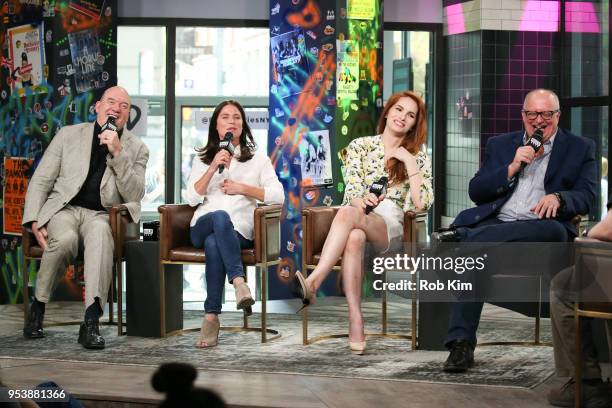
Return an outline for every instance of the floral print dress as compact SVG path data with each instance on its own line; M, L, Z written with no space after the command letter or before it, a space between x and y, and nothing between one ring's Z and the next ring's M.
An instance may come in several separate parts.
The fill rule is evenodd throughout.
M384 147L381 135L356 138L346 147L345 171L345 188L343 205L349 205L354 198L365 196L369 190L369 186L384 176L389 177L384 162ZM386 221L389 242L395 239L401 239L403 234L403 215L405 211L416 210L411 198L409 181L407 178L404 182L387 186L386 198L372 211L382 217ZM428 209L433 202L433 195L431 162L427 154L422 149L415 156L423 181L420 191L420 196L424 209Z

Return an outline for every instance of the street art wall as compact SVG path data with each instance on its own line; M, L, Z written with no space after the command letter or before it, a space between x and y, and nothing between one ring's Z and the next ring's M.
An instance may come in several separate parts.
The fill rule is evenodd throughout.
M116 84L116 0L9 0L2 2L0 9L0 43L2 47L0 77L0 150L2 157L0 176L2 187L0 203L2 210L0 245L0 304L21 302L22 274L29 273L29 282L35 282L37 267L32 261L23 271L21 264L21 222L24 199L28 181L52 138L62 126L95 120L94 105L107 87ZM82 293L80 271L71 267L66 273L54 295L54 299L81 299Z
M286 192L286 198L281 225L281 264L271 273L270 294L271 299L290 297L288 285L296 271L301 269L302 230L301 211L305 206L340 205L344 188L342 173L342 151L353 138L375 134L375 125L382 107L382 1L368 0L337 1L321 0L271 0L270 5L270 49L269 154ZM333 294L336 290L335 275L321 288L324 293Z

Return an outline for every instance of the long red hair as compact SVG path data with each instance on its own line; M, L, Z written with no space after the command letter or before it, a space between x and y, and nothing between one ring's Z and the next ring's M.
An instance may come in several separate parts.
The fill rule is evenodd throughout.
M409 97L415 102L418 108L415 124L406 134L401 141L400 145L413 154L418 153L425 142L427 138L427 114L425 105L421 97L411 91L404 91L393 94L388 100L382 112L377 125L377 133L382 134L386 128L388 111L403 97ZM402 162L392 157L386 164L387 169L390 177L390 182L394 184L404 182L408 177L405 166Z

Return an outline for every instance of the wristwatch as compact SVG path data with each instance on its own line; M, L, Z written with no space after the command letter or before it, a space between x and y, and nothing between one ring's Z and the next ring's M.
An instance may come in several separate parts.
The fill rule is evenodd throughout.
M565 206L565 202L561 193L557 192L553 193L558 200L560 205L560 210L563 210Z

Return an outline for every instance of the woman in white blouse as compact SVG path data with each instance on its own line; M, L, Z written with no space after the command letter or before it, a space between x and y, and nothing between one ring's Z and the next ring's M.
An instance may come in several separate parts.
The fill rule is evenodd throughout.
M347 148L345 187L343 204L334 219L323 248L319 263L307 279L298 271L295 276L299 294L305 306L313 303L318 289L342 255L342 280L349 310L349 345L353 354L363 354L366 347L363 319L360 306L363 275L363 260L366 242L372 245L376 251L384 252L392 245L401 241L403 230L403 213L408 210L420 210L429 208L433 200L431 162L422 148L427 136L427 114L422 99L413 92L406 91L392 95L385 106L377 126L379 135L354 139ZM378 197L369 191L370 186L384 176L390 180L386 192ZM366 215L366 206L374 209Z
M241 249L253 247L254 211L257 201L269 204L279 204L284 202L284 192L268 156L256 150L256 146L243 109L238 102L229 100L221 103L214 110L209 127L208 142L204 148L198 149L187 185L186 199L190 206L198 206L191 221L190 237L194 246L204 249L206 260L206 271L207 297L205 303L205 314L197 347L211 347L217 345L220 324L218 318L221 308L225 276L235 289L237 309L245 309L255 302L245 281L245 274L241 260ZM231 145L228 149L219 147L225 137L231 138Z

